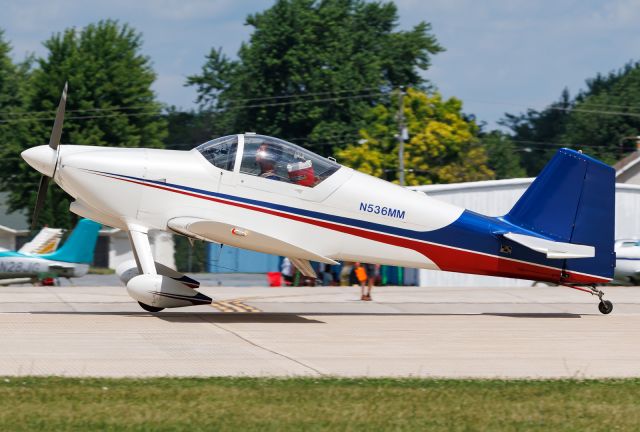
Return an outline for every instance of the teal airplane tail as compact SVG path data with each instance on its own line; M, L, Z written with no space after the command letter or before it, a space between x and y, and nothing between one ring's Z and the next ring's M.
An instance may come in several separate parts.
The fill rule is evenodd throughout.
M51 260L71 263L88 264L92 263L99 232L101 225L89 219L81 219L71 233L69 237L62 246L57 251L44 255L40 255L40 257Z

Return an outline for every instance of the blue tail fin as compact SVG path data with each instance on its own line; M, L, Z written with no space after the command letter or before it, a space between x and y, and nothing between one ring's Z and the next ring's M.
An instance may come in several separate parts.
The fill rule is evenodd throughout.
M518 201L504 219L513 224L535 232L557 241L595 246L595 258L567 259L564 266L567 271L579 272L608 278L612 277L615 263L614 244L615 200L615 172L613 168L595 159L575 151L566 148L560 149Z
M92 263L99 232L101 225L89 219L81 219L61 248L51 254L39 255L43 258L57 261L73 263L90 264Z

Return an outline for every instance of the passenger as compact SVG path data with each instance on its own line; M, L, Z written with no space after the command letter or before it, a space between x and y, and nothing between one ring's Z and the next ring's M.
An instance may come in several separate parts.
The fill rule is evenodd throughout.
M278 175L276 171L277 164L279 160L280 152L273 146L263 142L259 147L256 153L255 160L260 169L260 172L259 176L264 178L283 181L289 179L285 179Z
M302 186L313 187L318 180L314 175L314 171L311 159L303 161L299 161L287 164L287 168L289 179L292 182Z

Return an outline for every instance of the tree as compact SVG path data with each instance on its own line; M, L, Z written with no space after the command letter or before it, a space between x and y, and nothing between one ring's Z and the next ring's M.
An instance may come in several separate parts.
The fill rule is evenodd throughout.
M166 113L168 133L165 139L165 148L176 150L189 150L215 137L225 134L224 130L218 128L219 124L216 117L215 113L190 111L179 111L174 107L170 107Z
M160 117L160 107L151 88L155 76L148 58L141 54L141 35L127 25L108 20L89 25L81 30L69 29L55 35L44 43L49 52L46 58L39 58L36 66L29 78L29 89L26 105L30 114L18 120L29 127L29 134L20 141L4 148L1 156L15 161L8 170L0 173L0 187L10 192L9 206L11 210L32 208L35 198L39 174L18 160L19 153L28 147L48 142L54 115L64 82L69 82L69 94L67 110L61 142L100 146L161 147L166 133L166 121ZM60 189L52 187L39 223L70 228L74 222L68 211L69 199Z
M517 143L517 149L530 149L522 154L521 162L528 176L537 176L546 163L560 147L564 147L562 135L565 130L573 105L568 89L565 88L562 93L560 99L543 110L539 111L529 109L527 113L518 115L506 114L504 119L498 123L512 130L511 141Z
M11 47L9 43L4 40L4 32L0 29L0 109L2 112L1 118L6 122L0 123L0 132L5 136L11 131L12 127L7 126L6 120L8 120L20 112L24 104L24 95L22 91L21 80L21 68L13 64L10 57Z
M625 137L640 135L640 112L637 101L640 96L640 62L626 64L623 68L605 75L599 74L595 77L586 81L586 89L579 92L575 98L570 98L568 91L564 90L559 101L540 111L529 110L526 114L514 115L508 113L500 123L512 130L512 140L521 147L528 147L535 151L522 154L522 161L529 175L537 175L549 158L561 147L571 147L583 150L589 154L611 164L622 158L629 152L636 150L636 140L624 140Z
M186 237L175 235L174 236L175 247L174 256L177 271L194 273L207 271L206 264L206 250L209 244L202 241L196 241L192 244Z
M478 135L479 129L474 121L466 119L462 113L462 104L458 99L452 98L444 101L438 91L430 94L409 88L404 99L404 114L410 138L405 147L406 184L411 185L472 181L490 179L494 177L493 171L487 166L488 158L485 149L479 142ZM397 103L393 106L378 105L370 110L365 120L367 126L360 131L361 139L359 143L350 145L336 154L340 162L369 174L396 182L398 162L397 121L395 114L398 108Z
M589 82L590 92L582 94L577 99L561 139L565 142L574 143L579 149L582 144L589 154L601 159L606 163L613 164L630 152L636 150L636 140L626 140L625 137L640 135L640 107L637 102L640 98L640 63L627 65L617 73L612 73L606 78L599 76Z
M14 174L15 167L22 161L18 154L7 153L7 149L17 148L21 142L25 141L29 135L30 131L29 125L24 121L15 121L23 116L27 108L26 97L27 83L32 62L29 56L22 64L14 65L10 57L11 46L4 38L4 34L0 29L0 139L2 152L0 171L4 176L9 186L3 189L37 187L37 182L33 184L20 184L24 180Z
M237 60L231 60L213 48L200 74L189 77L187 85L197 86L200 102L204 108L226 113L219 121L226 133L255 131L305 143L309 146L324 142L332 142L341 147L346 140L352 141L364 114L368 109L386 98L390 89L403 85L425 85L420 72L429 68L431 56L443 50L431 33L429 24L422 22L409 31L393 31L397 24L397 9L393 3L370 3L360 0L279 0L264 12L248 16L246 23L254 28L249 41L240 48Z
M528 152L532 152L531 148L517 148L509 136L498 131L493 131L481 137L482 143L486 150L488 158L488 166L495 174L496 179L520 178L526 176L526 172L521 165L520 155L520 151Z

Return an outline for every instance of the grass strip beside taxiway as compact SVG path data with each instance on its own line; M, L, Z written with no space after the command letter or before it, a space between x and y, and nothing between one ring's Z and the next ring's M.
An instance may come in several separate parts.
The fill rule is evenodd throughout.
M195 430L291 431L310 430L428 430L432 431L481 430L636 430L640 424L640 379L600 380L486 380L293 378L283 379L248 378L192 378L115 379L44 377L0 377L0 431L40 430L73 431L102 430L134 431Z

